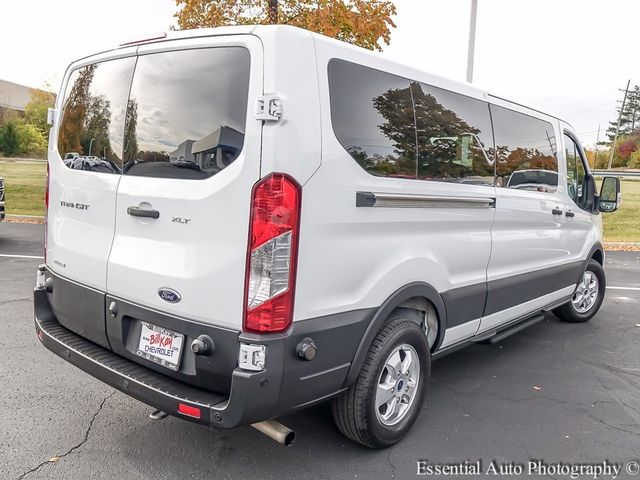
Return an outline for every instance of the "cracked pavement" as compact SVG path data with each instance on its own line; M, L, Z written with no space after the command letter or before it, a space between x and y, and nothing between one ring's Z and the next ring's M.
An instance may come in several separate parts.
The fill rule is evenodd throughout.
M554 462L621 462L640 458L640 326L640 291L610 290L599 314L588 324L564 324L553 316L495 345L475 345L434 362L426 407L406 439L391 449L371 452L343 438L332 425L329 406L323 405L280 419L298 433L296 443L290 448L281 447L250 427L229 431L214 431L170 417L156 423L146 418L151 408L101 383L45 350L36 339L32 321L31 291L38 259L0 258L0 347L3 354L0 366L0 479L175 479L299 478L336 479L359 478L415 478L417 459L443 463L471 461L525 462L531 458ZM42 226L23 224L0 224L0 254L41 255ZM640 252L609 252L606 267L609 285L640 287Z

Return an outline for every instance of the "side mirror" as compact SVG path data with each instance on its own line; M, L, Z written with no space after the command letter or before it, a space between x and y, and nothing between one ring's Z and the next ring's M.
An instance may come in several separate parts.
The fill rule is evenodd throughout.
M621 202L620 181L618 177L606 176L603 180L600 191L599 202L599 211L606 213L613 212L618 208Z

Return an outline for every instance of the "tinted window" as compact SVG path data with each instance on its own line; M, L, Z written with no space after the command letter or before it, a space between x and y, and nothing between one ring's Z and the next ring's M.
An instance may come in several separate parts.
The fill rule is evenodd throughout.
M510 188L546 192L557 192L558 180L558 167L556 153L556 140L553 127L550 123L515 111L491 105L491 110L495 132L497 185Z
M86 66L74 71L68 81L58 137L58 150L66 165L70 168L109 173L120 173L123 145L123 134L128 91L136 58L125 58Z
M361 66L333 59L329 64L329 71L331 114L334 131L339 141L363 169L374 175L416 178L416 138L415 121L409 80Z
M219 172L235 160L243 147L248 99L250 56L245 48L226 47L143 55L138 59L128 104L125 134L124 169L127 174L133 175L191 179L207 178Z
M565 157L567 165L567 191L569 196L578 206L583 207L586 205L586 192L584 187L586 172L583 161L580 154L580 150L572 138L565 134L564 136L565 150Z
M376 70L340 60L332 60L328 66L332 122L336 137L361 167L374 175L416 179L455 181L491 185L493 180L493 167L487 160L482 145L488 148L488 156L491 157L492 139L489 111L486 103Z
M462 95L423 84L413 83L412 88L417 127L418 149L418 178L423 179L448 181L486 185L493 185L494 176L492 131L488 104Z

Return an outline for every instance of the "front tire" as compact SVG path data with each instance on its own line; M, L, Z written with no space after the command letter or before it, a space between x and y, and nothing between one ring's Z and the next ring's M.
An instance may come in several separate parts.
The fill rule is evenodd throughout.
M554 310L555 314L564 321L573 323L586 322L596 315L602 304L606 288L606 279L604 271L601 265L596 261L591 259L588 264L582 277L570 302Z
M422 409L430 370L430 353L427 339L421 327L415 321L409 320L412 310L400 309L390 319L371 344L360 373L355 383L333 401L332 408L334 420L340 431L349 438L370 448L382 448L395 444L408 432Z

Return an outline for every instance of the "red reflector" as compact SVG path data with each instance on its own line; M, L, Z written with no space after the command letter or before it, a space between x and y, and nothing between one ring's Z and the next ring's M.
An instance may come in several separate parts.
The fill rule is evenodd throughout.
M201 419L201 412L200 408L191 406L185 404L179 403L178 406L178 412L184 415L199 419L200 417Z

